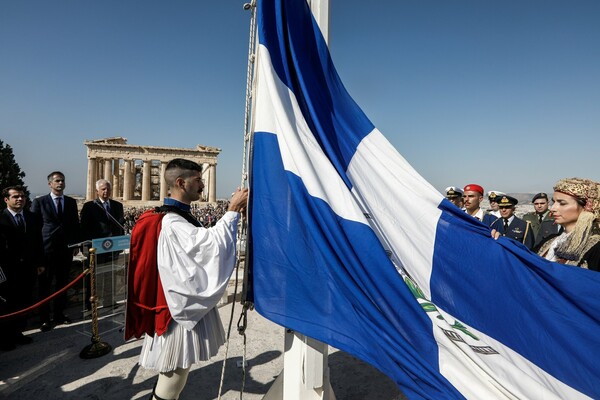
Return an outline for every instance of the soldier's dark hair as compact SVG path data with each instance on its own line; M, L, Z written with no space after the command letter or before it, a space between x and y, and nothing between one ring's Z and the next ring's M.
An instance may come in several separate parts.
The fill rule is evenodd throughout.
M202 172L202 167L197 163L193 161L185 159L178 158L170 161L167 165L165 169L165 180L169 186L172 186L175 182L177 178L181 178L185 179L192 175L196 172Z

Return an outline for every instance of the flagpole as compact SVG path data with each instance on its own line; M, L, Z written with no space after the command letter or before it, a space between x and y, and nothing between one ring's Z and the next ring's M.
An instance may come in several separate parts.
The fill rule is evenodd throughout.
M268 393L264 396L262 400L337 400L330 384L328 361L328 345L324 343L286 328L284 340L284 366L283 370L271 387ZM329 0L306 0L327 44L328 43L329 33Z
M326 43L329 44L329 0L306 0L318 25L320 29Z

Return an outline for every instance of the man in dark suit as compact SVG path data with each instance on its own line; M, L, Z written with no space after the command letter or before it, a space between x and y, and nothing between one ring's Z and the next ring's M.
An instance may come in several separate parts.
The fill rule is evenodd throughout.
M86 202L83 207L81 213L81 224L84 240L88 240L107 237L124 235L124 211L122 203L110 198L112 193L111 183L103 179L96 181L96 188L98 196L95 200Z
M84 204L81 213L81 223L83 239L88 240L123 235L124 233L124 211L122 203L110 198L112 193L112 187L110 182L104 179L100 179L96 183L97 198ZM96 254L96 265L110 263L118 258L119 252L108 252ZM90 283L89 276L85 278L86 293L90 293ZM86 298L86 308L91 310L91 304L87 295Z
M58 171L54 171L48 175L48 182L51 192L47 195L39 197L33 200L31 210L43 220L42 232L44 244L45 260L45 271L39 276L39 289L41 298L45 298L52 294L51 288L53 280L55 280L55 291L60 290L69 283L69 274L72 263L73 256L77 249L69 248L69 245L78 243L80 239L80 229L77 205L75 199L63 194L66 186L64 174ZM64 314L67 302L66 293L53 300L53 320L54 324L71 323L70 318ZM42 331L49 331L52 327L52 322L50 318L50 304L41 307Z
M527 248L532 249L534 245L534 235L529 222L522 220L514 215L515 206L518 204L518 200L512 196L504 195L498 202L499 209L501 217L492 224L490 228L494 229L502 235L508 237L524 244Z
M5 283L0 283L1 309L0 314L9 314L26 308L32 305L34 288L37 276L44 271L43 264L44 255L41 228L41 222L36 215L24 208L27 200L23 186L10 186L2 190L2 196L7 207L0 214L0 265L6 278ZM32 342L31 338L23 335L22 331L26 328L27 316L21 316L0 323L0 350L10 350L15 348L17 344L27 344Z

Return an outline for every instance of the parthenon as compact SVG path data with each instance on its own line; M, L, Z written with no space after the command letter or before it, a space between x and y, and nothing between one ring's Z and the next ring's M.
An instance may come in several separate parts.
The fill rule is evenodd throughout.
M149 202L161 200L168 195L168 188L164 178L164 171L168 162L175 158L185 158L196 162L204 167L202 175L205 183L205 187L201 201L215 203L216 199L216 173L217 157L221 149L207 146L197 145L195 149L133 145L127 144L127 138L114 137L104 139L83 141L87 151L88 162L86 200L93 200L96 196L95 182L102 178L111 182L113 187L113 197L124 202L133 201Z

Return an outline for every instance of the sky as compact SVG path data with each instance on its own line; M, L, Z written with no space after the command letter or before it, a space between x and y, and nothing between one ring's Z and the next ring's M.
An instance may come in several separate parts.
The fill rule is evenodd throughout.
M374 124L425 179L442 192L445 187L479 183L486 189L511 193L549 191L558 179L575 176L600 180L598 161L600 140L600 2L593 0L562 1L548 0L456 1L440 0L386 1L330 0L330 52L345 87ZM32 194L48 193L46 174L57 169L65 172L68 194L85 194L88 156L83 141L120 136L128 139L128 144L193 148L198 144L221 148L217 169L217 195L224 198L241 183L245 94L250 13L243 10L243 1L124 0L0 0L0 139L11 146Z

